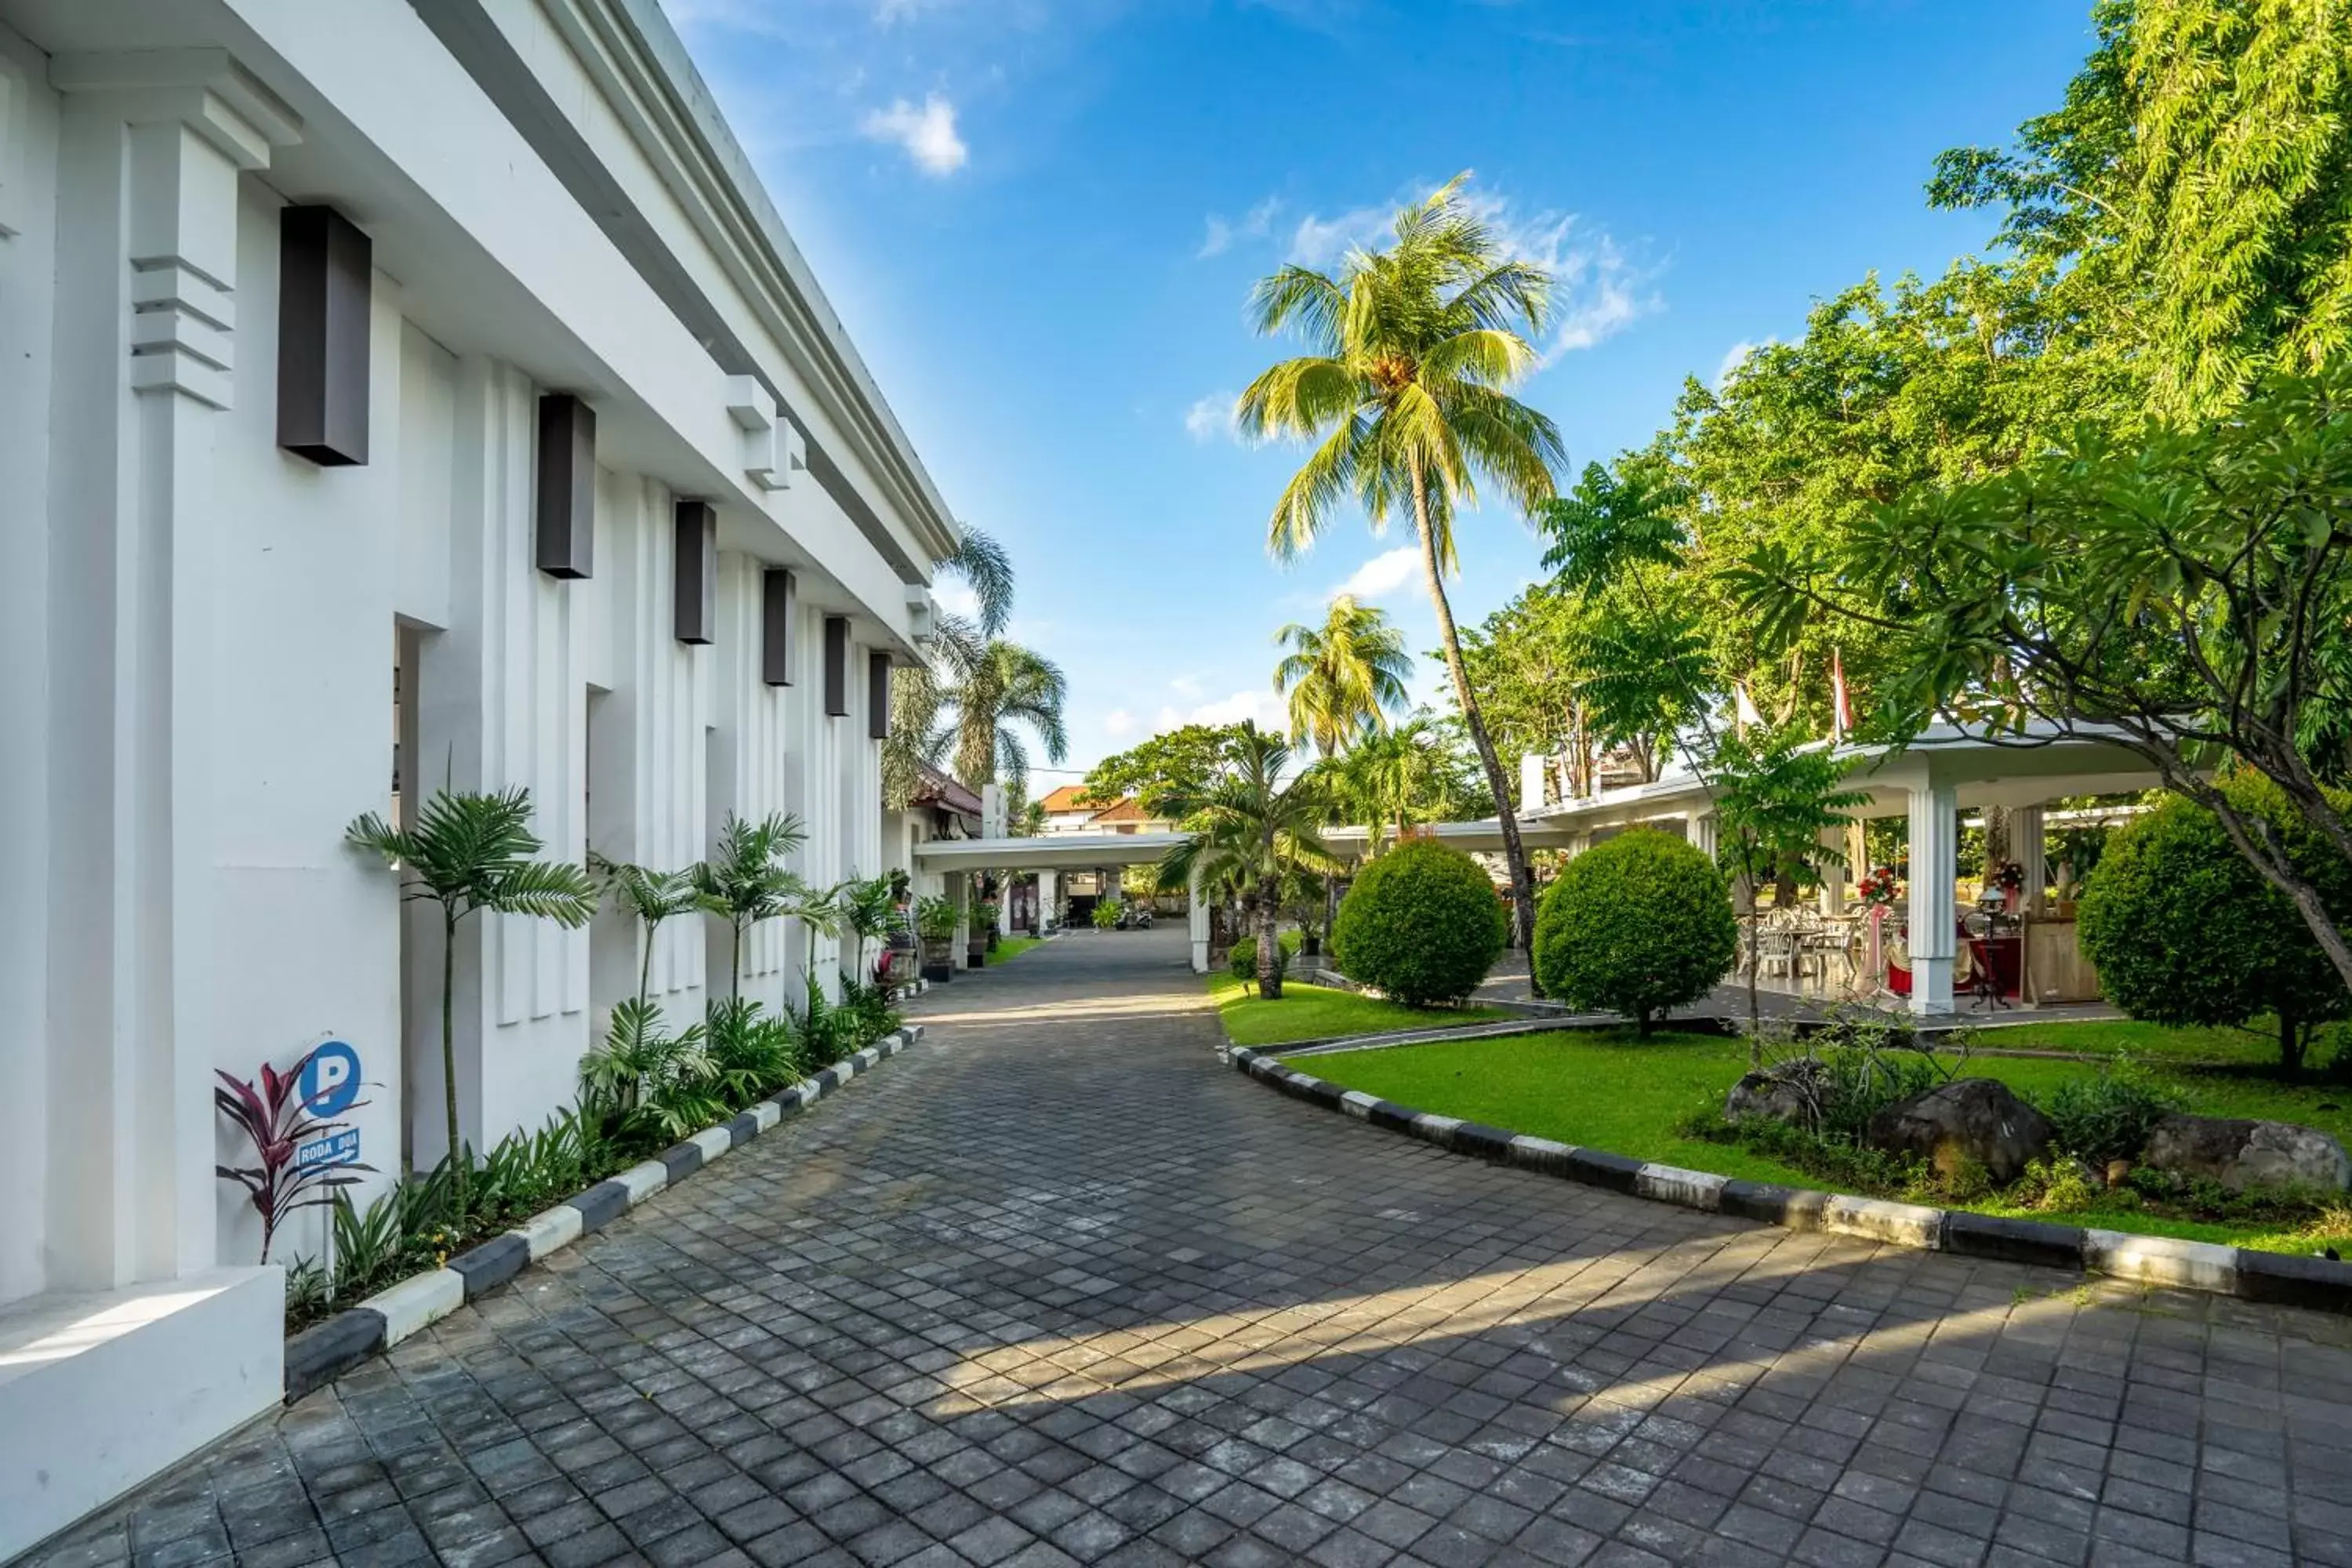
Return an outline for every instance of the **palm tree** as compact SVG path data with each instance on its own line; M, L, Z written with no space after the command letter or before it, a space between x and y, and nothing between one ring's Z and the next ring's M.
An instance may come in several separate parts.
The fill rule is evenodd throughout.
M616 908L629 911L643 930L639 984L635 1000L643 1006L649 988L650 962L659 925L671 917L701 908L701 898L695 885L696 867L662 873L635 864L613 861L592 849L588 857L589 871L602 879Z
M1529 515L1554 495L1553 468L1565 460L1558 431L1549 420L1507 394L1538 363L1528 336L1540 334L1549 315L1550 277L1538 266L1506 258L1489 227L1460 196L1463 175L1398 215L1387 249L1349 253L1338 278L1292 263L1257 284L1252 304L1262 333L1297 330L1314 352L1268 368L1241 395L1236 418L1259 437L1297 436L1320 441L1281 495L1269 523L1269 552L1286 561L1307 548L1351 497L1380 532L1399 510L1411 516L1454 693L1496 804L1522 942L1533 931L1533 886L1506 777L1469 681L1443 579L1457 566L1453 522L1457 507L1475 504L1480 478Z
M716 855L693 868L694 884L700 907L729 920L733 936L730 997L740 1000L742 947L746 931L757 923L789 913L806 888L802 879L781 864L782 858L804 844L806 835L799 817L777 812L756 823L730 813L724 823Z
M438 790L423 805L413 826L395 828L373 812L355 819L346 831L349 843L376 854L404 874L403 900L431 900L441 908L444 933L441 1025L446 1136L457 1220L466 1216L470 1163L461 1147L454 1043L454 962L458 923L479 910L552 919L568 930L586 925L599 903L596 888L582 866L533 859L544 847L530 830L531 806L528 788L517 787L497 795Z
M922 664L894 668L891 676L891 721L882 754L885 798L894 808L904 805L910 795L950 689L981 663L991 639L1000 637L1009 625L1014 591L1014 573L1003 545L983 530L966 526L955 552L940 563L940 574L961 580L972 590L977 605L972 616L940 610Z
M1257 985L1261 998L1279 999L1283 984L1277 961L1282 885L1286 873L1298 869L1326 875L1337 868L1319 834L1327 808L1318 779L1311 771L1286 780L1292 753L1282 740L1244 721L1230 747L1227 768L1196 791L1170 790L1160 807L1179 820L1188 837L1161 858L1158 881L1162 891L1188 887L1196 876L1204 886L1227 885L1240 889L1257 925Z
M1360 605L1351 595L1336 596L1320 629L1293 623L1283 627L1275 640L1291 650L1277 665L1274 678L1276 692L1288 694L1291 743L1312 743L1324 757L1337 756L1360 737L1386 731L1389 713L1405 706L1412 659L1402 635L1379 607Z
M950 763L957 778L975 791L992 782L1025 785L1029 764L1028 748L1016 726L1026 726L1034 733L1052 763L1065 760L1067 742L1063 712L1067 683L1060 668L1039 653L1001 639L991 639L977 658L942 695L954 718L936 725L927 750L933 763Z

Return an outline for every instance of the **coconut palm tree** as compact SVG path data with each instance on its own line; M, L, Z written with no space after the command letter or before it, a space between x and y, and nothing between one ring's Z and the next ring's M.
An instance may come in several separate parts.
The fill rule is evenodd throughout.
M1239 888L1257 926L1257 983L1260 997L1278 1000L1283 989L1278 956L1278 921L1285 874L1300 870L1328 876L1337 866L1319 833L1328 810L1318 776L1310 771L1286 779L1292 754L1282 739L1244 721L1229 749L1229 766L1197 791L1171 790L1160 807L1179 820L1187 837L1159 862L1159 887L1171 891L1189 886L1196 874L1204 886L1228 885Z
M1506 777L1468 679L1444 580L1456 565L1455 512L1475 502L1481 479L1529 515L1554 496L1554 470L1565 456L1553 423L1507 394L1539 361L1529 337L1540 335L1549 318L1551 279L1541 268L1507 258L1488 226L1463 198L1461 176L1397 215L1387 248L1351 251L1337 276L1290 264L1258 283L1252 302L1261 332L1297 331L1312 352L1268 368L1243 393L1236 412L1241 427L1263 437L1302 437L1319 442L1280 496L1269 523L1269 552L1286 561L1308 548L1349 500L1360 506L1379 532L1399 513L1412 520L1454 693L1496 804L1522 941L1533 929L1533 886Z
M1291 649L1276 667L1275 690L1288 694L1291 743L1311 743L1325 757L1336 756L1363 736L1386 731L1390 712L1405 707L1412 660L1402 634L1379 607L1360 605L1351 595L1335 596L1322 627L1288 624L1276 634L1276 643Z
M454 963L458 924L475 912L516 913L553 920L567 929L578 929L593 918L599 900L596 886L582 866L535 859L544 847L530 828L532 811L529 789L519 787L497 794L437 791L420 808L414 825L397 829L373 812L355 819L346 831L350 844L380 856L403 875L402 900L435 901L441 909L444 932L441 1024L446 1139L453 1180L454 1218L462 1220L467 1211L469 1163L461 1147L454 1044Z
M1067 736L1062 710L1066 695L1066 679L1056 664L1028 648L1000 639L991 639L974 662L942 691L942 704L953 716L936 724L926 750L932 763L948 764L965 785L977 791L991 783L1026 784L1030 752L1020 730L1031 731L1050 762L1059 764L1066 756Z
M971 616L943 609L938 614L924 663L893 668L891 674L891 721L882 754L885 799L892 807L902 806L910 795L929 741L936 731L948 689L966 678L982 660L991 639L1000 637L1010 623L1015 578L1008 554L999 542L982 529L966 526L955 552L939 563L940 574L962 582L973 594L976 607Z

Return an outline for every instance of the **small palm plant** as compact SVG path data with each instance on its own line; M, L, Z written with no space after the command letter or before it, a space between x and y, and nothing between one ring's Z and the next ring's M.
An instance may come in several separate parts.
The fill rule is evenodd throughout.
M404 874L403 900L433 900L441 908L445 938L441 1003L441 1033L447 1140L457 1217L467 1213L467 1162L460 1139L454 1038L454 963L459 922L479 910L552 919L567 929L578 929L593 918L597 891L583 867L533 858L544 847L530 829L531 806L529 789L518 787L498 794L437 791L425 802L412 826L396 828L373 812L355 820L346 832L351 844L377 854Z
M1257 926L1257 984L1260 997L1274 1001L1282 995L1282 972L1277 961L1282 883L1294 871L1329 876L1339 868L1320 837L1329 806L1320 777L1312 772L1291 773L1289 748L1281 740L1244 721L1227 747L1225 771L1200 790L1167 790L1157 807L1180 821L1185 839L1167 852L1159 863L1158 886L1171 891L1183 888L1197 875L1203 887L1230 886L1242 892Z
M805 890L804 881L781 863L782 858L804 843L807 836L798 817L776 812L755 823L730 813L723 826L716 855L692 868L693 883L700 907L729 920L733 936L730 996L740 999L742 949L746 932L757 923L789 913Z
M674 1036L664 1031L660 1009L644 1002L625 1001L615 1005L605 1039L583 1057L579 1068L583 1101L596 1111L609 1136L631 1147L679 1139L724 1117L728 1107L717 1089L720 1068L710 1049L708 1030L698 1023Z
M650 963L659 925L670 918L702 908L702 899L696 887L697 866L665 873L633 864L611 860L591 849L588 858L590 870L600 879L616 907L629 911L643 929L639 984L635 998L643 1005L649 988Z

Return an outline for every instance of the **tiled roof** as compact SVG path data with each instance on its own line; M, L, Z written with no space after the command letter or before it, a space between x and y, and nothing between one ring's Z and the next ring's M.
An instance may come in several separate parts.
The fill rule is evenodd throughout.
M1045 813L1055 815L1088 810L1092 803L1087 799L1083 784L1065 784L1055 788L1041 799L1038 804Z
M1089 825L1165 820L1143 808L1136 797L1128 796L1091 817Z
M920 763L919 777L911 793L913 801L924 804L938 804L952 811L971 816L980 816L983 806L979 795L948 773L928 763Z

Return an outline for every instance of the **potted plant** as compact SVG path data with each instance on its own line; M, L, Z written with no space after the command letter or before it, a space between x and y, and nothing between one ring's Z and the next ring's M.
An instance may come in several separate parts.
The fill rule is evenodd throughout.
M979 922L972 934L982 952L994 951L999 939L1000 905L997 900L991 898L982 901L977 908L976 918Z
M943 897L934 895L922 898L916 907L916 927L922 952L921 974L923 979L936 983L951 980L955 969L952 943L957 920L955 906Z

